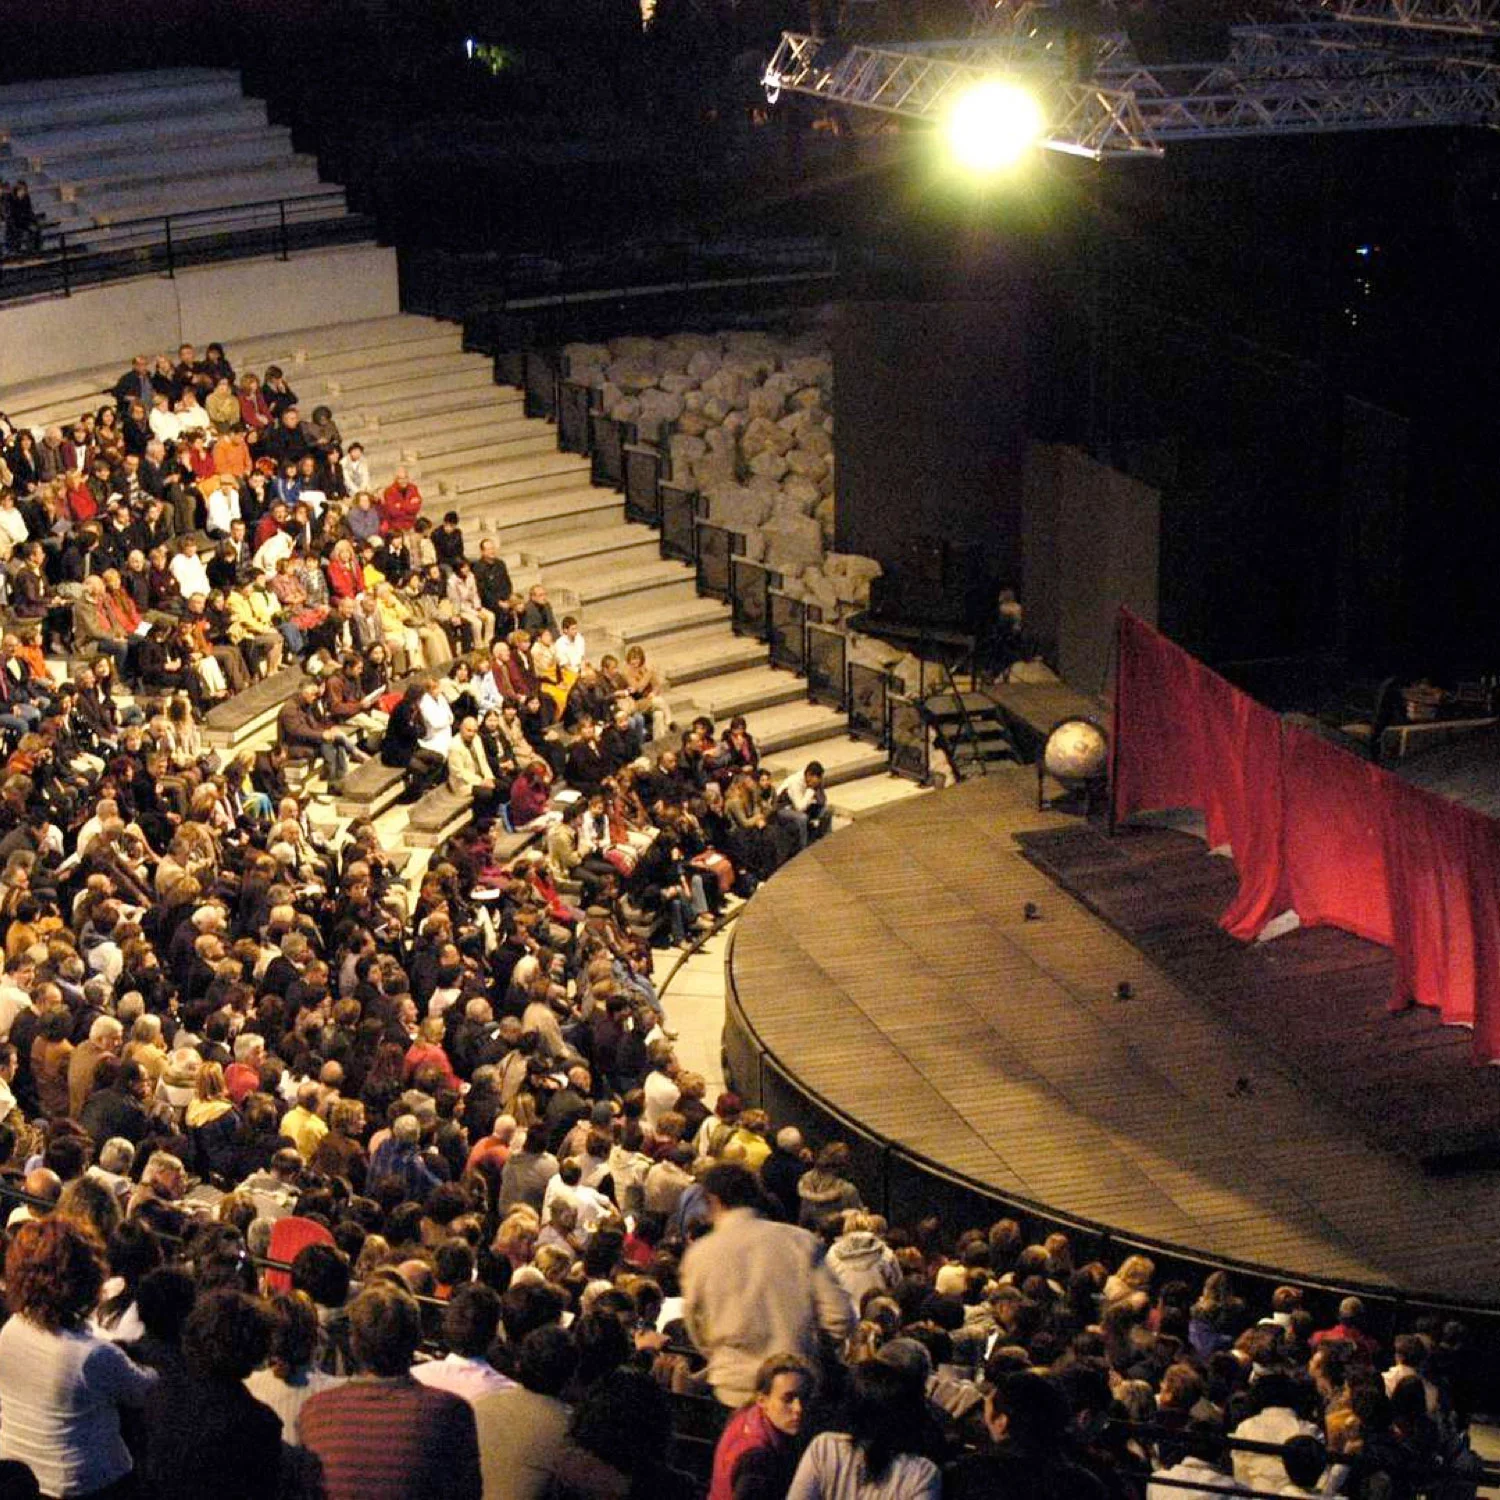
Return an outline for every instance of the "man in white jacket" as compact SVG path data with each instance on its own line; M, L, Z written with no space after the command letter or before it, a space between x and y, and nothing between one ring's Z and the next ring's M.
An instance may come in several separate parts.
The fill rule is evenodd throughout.
M772 1353L793 1352L816 1360L820 1332L842 1341L853 1328L853 1312L849 1299L826 1266L820 1242L809 1232L760 1217L762 1198L756 1178L741 1165L725 1164L709 1169L702 1182L712 1232L689 1246L683 1258L681 1276L685 1318L691 1337L708 1362L707 1374L719 1402L734 1409L754 1398L757 1367Z

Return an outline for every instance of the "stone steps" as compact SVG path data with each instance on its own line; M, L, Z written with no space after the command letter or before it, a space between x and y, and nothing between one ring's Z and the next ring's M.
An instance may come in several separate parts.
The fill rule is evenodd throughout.
M29 128L109 123L212 110L237 104L243 98L238 74L223 72L182 80L145 80L127 75L99 75L90 79L67 80L77 86L66 92L58 88L30 99L0 100L0 123L19 137Z
M10 128L10 146L14 154L49 170L53 162L73 164L95 152L105 155L112 151L145 150L154 142L162 149L189 149L203 136L203 118L192 114L120 120L104 124L52 125L12 125L5 120L4 109L0 105L0 126ZM264 101L240 98L214 110L215 132L233 133L269 129Z
M515 438L543 435L555 450L556 438L546 423L522 416L518 402L513 416L508 416L497 422L479 422L418 444L407 444L407 451L423 462L428 472L437 473L471 466L495 444Z
M239 361L247 361L252 368L268 362L287 364L301 355L307 362L338 369L343 356L354 360L382 357L378 351L393 351L442 335L458 338L458 330L438 320L409 314L397 315L318 327L280 331L235 342L232 353Z
M336 185L322 183L311 160L275 164L262 171L240 171L211 178L164 179L155 184L116 188L109 187L79 195L78 203L102 225L167 215L243 209L246 205L334 192Z
M542 570L578 564L628 566L659 558L659 544L653 531L636 523L624 522L614 526L593 527L574 533L565 532L542 539L531 551Z
M450 440L480 432L495 425L523 419L522 405L519 397L513 397L496 387L497 399L493 405L463 407L445 414L441 426L435 426L431 415L417 415L406 418L382 418L373 430L400 442L420 457L431 451L440 455Z
M386 408L420 398L474 390L495 391L490 372L482 361L477 365L458 363L462 357L451 354L442 357L442 368L407 372L399 365L390 365L384 375L366 383L344 372L321 381L331 394L336 394L350 410L367 411Z
M605 623L609 634L625 645L657 641L696 626L717 624L728 625L729 607L713 599L700 599L694 596L666 604L629 602L609 609Z
M647 648L648 661L662 673L668 683L668 695L672 702L706 689L707 684L719 678L764 665L765 647L749 638L735 636L722 617L706 624L685 628L673 636L651 642Z
M398 392L408 386L442 389L447 387L427 383L444 377L462 374L469 377L482 376L485 384L492 384L491 373L487 362L456 348L445 348L427 352L400 352L392 359L371 365L362 370L351 368L329 372L320 364L316 376L327 389L342 394L349 401L379 397L392 387Z
M609 526L618 522L622 510L618 496L593 488L575 488L539 492L519 491L506 501L465 509L456 505L466 536L474 536L476 541L486 535L494 537L503 553L530 539L574 532L590 525Z
M843 732L845 724L844 716L828 708L809 702L803 697L798 699L758 710L747 715L749 726L763 759L826 740Z
M911 780L888 773L867 775L838 785L828 800L835 816L855 820L893 802L915 796L928 794L933 788L924 788Z
M112 126L71 146L65 144L38 154L28 144L23 154L43 165L52 180L68 182L72 173L89 163L132 170L135 161L161 160L162 151L178 141L199 143L201 122L191 120L154 122L156 129L149 135ZM285 156L292 153L290 127L268 125L259 101L247 101L243 121L232 118L214 129L213 147L223 150L251 142L278 141Z
M125 73L81 75L67 78L45 78L0 85L0 121L4 121L11 110L34 103L75 98L104 91L121 94L137 90L146 91L235 77L228 70L194 66L174 67Z
M717 722L725 721L738 714L748 715L763 709L806 700L806 685L804 680L790 672L764 665L764 648L760 648L760 665L713 676L693 686L689 694L694 712L707 715Z
M768 767L777 780L801 770L811 761L819 761L825 767L825 784L832 787L874 776L888 775L887 758L884 751L866 743L850 739L847 734L839 733L823 739L806 742L792 750L779 752L763 758L762 765Z
M569 476L582 481L587 479L590 469L588 460L577 455L560 453L554 448L549 451L499 460L481 467L443 475L440 482L441 493L457 502L467 499L470 504L480 503L474 498L481 495L497 500L503 499L508 488L538 480ZM616 496L618 502L623 509L623 501Z
M455 390L441 390L424 394L416 392L400 397L383 395L354 403L350 412L352 418L362 418L368 426L382 427L387 417L397 424L413 423L418 419L439 420L456 411L483 411L497 414L514 414L516 401L501 395L493 385L471 385Z
M383 373L391 369L399 369L412 361L441 356L454 357L462 354L459 331L448 325L433 323L429 332L419 332L416 336L388 342L382 341L366 348L331 350L318 354L315 367L318 376L330 379L358 378L366 371Z
M567 589L578 596L581 606L590 610L607 610L613 607L613 601L645 599L664 606L678 601L697 600L697 595L692 574L679 562L658 560L623 566L593 564L543 568L543 581L550 588Z
M54 161L48 164L48 176L66 198L68 192L87 195L91 200L104 191L243 171L305 163L309 158L296 156L292 151L290 131L283 126L273 133L270 129L225 140L199 141L173 159L170 171L163 171L163 156L159 148L154 151L133 150L108 156L92 153L75 159L71 165Z

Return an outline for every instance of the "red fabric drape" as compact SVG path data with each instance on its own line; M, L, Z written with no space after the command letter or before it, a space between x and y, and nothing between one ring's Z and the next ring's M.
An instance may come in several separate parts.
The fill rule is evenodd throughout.
M1288 902L1306 925L1332 925L1388 947L1393 940L1384 846L1385 833L1381 805L1383 773L1368 763L1303 729L1285 726L1282 739L1284 804L1282 846L1284 886Z
M1113 758L1113 793L1116 818L1155 808L1192 807L1204 811L1211 846L1230 845L1240 880L1238 893L1219 921L1234 937L1253 938L1280 907L1281 752L1279 719L1128 611L1120 616Z
M1475 1061L1500 1060L1500 823L1413 786L1296 727L1289 727L1130 613L1120 612L1111 791L1115 816L1182 806L1203 810L1211 844L1230 844L1240 878L1238 895L1219 921L1242 940L1255 936L1270 917L1289 904L1308 925L1332 925L1392 947L1397 967L1392 1009L1415 1003L1436 1008L1446 1023L1472 1026Z

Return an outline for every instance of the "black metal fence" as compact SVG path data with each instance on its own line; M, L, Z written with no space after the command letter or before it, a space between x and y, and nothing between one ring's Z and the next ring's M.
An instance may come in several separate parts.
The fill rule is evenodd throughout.
M885 749L889 730L888 701L891 690L891 679L884 670L852 661L847 668L847 709L850 736Z
M842 711L848 704L847 659L847 637L841 628L808 620L805 624L803 654L809 701Z
M266 255L286 260L303 251L374 239L375 223L366 216L347 213L342 188L329 191L221 208L192 210L107 223L72 231L49 231L40 249L0 259L0 303L44 296L66 296L85 288L147 276L174 276L179 269Z
M697 564L699 497L693 489L663 481L658 485L658 500L661 526L660 549L661 557Z
M696 524L697 535L696 552L696 578L698 594L727 602L731 589L730 559L739 553L743 545L743 535L699 518Z
M626 444L623 453L625 507L627 519L654 526L660 525L662 520L660 495L661 457L659 450L649 444L636 442Z
M733 554L729 561L729 601L731 605L731 625L735 635L747 635L766 642L769 637L769 590L780 583L782 578L764 564Z
M808 621L821 619L821 611L779 588L768 589L768 636L770 664L801 674L804 670L807 654L806 629Z
M887 738L890 771L925 785L931 779L930 744L927 724L919 698L891 692L887 694L888 729Z
M560 378L556 383L556 404L555 408L558 449L563 452L584 455L589 454L592 432L590 420L592 393L588 384ZM527 415L533 415L528 402Z
M623 491L625 483L625 446L635 438L634 425L612 417L596 409L589 414L589 449L591 461L591 480L593 484Z

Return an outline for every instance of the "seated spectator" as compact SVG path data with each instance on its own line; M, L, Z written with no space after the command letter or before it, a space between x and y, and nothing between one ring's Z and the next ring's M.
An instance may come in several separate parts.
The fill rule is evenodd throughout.
M412 1379L411 1364L421 1338L421 1313L411 1293L388 1284L371 1286L357 1297L349 1309L351 1348L357 1369L366 1377L314 1395L301 1409L300 1429L304 1445L320 1460L327 1500L479 1500L481 1485L475 1421L470 1403L448 1391L423 1385Z

